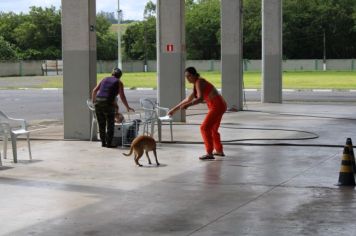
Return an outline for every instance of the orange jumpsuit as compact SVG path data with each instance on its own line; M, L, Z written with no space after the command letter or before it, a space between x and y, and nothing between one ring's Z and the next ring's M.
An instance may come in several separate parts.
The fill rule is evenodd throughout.
M201 134L204 141L205 146L207 154L212 154L214 148L216 152L223 153L223 147L221 141L220 135L218 131L222 117L225 112L227 108L226 102L220 94L217 95L210 99L209 98L209 94L212 90L214 88L212 84L205 80L205 87L203 93L203 97L207 104L208 108L208 112L203 122L200 127ZM196 91L196 81L194 87L194 93L197 94Z

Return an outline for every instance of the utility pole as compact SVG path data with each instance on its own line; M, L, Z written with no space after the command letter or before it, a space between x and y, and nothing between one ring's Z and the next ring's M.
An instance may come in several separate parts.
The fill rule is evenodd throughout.
M120 0L118 0L118 12L117 10L118 16L118 25L117 29L119 30L117 30L118 36L118 68L122 69L122 64L121 47L121 26L122 14L122 10L120 10Z
M146 26L147 22L147 18L145 14L144 15L143 21L144 27L144 72L147 72L148 71L147 60L147 34L146 36L147 31Z
M323 35L323 71L326 71L326 37L325 30L324 28Z

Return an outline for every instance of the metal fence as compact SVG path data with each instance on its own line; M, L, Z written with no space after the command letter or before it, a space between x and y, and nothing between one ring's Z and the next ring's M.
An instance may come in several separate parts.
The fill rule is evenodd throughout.
M63 64L61 60L47 60L45 61L0 61L0 76L20 76L43 75L63 75ZM305 60L283 60L282 64L284 71L321 71L325 70L336 71L356 71L356 63L355 59L327 59L325 65L321 59L307 59ZM146 67L143 61L126 61L122 63L124 72L141 72L146 71L155 73L157 62L152 60L147 62ZM200 71L221 71L220 60L187 60L186 65L195 67ZM97 61L97 73L110 73L112 69L117 65L117 61ZM251 60L243 59L243 67L244 71L261 71L261 60Z

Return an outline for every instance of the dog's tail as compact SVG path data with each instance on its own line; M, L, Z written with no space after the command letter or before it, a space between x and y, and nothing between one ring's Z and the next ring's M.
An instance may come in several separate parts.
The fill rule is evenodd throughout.
M123 153L123 155L128 156L130 156L131 155L133 151L133 147L131 145L129 153L125 154L127 153Z

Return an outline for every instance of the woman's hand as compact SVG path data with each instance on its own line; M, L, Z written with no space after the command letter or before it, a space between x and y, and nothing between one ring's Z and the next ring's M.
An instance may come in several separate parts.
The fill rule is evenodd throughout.
M186 103L180 106L181 111L182 110L184 110L188 108L190 104L191 103Z
M135 110L133 108L129 107L128 107L127 111L130 112L130 111L135 112Z
M169 110L167 114L168 116L172 116L174 114L174 110L172 109L173 110Z

